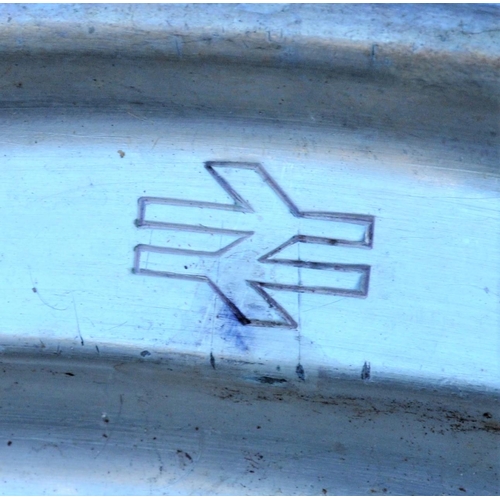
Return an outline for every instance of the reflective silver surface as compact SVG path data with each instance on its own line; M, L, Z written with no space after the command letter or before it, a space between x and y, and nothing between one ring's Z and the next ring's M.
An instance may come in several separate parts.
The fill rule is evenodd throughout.
M0 360L2 397L0 405L0 489L1 493L114 494L499 494L500 285L500 219L498 147L498 6L204 5L0 6L0 35L0 125L2 236L0 252Z

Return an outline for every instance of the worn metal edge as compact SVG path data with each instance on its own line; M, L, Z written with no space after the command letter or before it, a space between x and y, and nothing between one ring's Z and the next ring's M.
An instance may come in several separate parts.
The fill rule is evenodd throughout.
M367 364L358 367L312 366L300 369L296 363L279 361L279 365L261 362L257 360L249 361L215 354L203 355L193 352L175 352L168 349L130 343L123 344L95 342L83 345L80 340L46 339L39 337L24 337L0 336L0 367L3 363L32 364L41 364L50 363L67 365L68 369L80 365L90 366L147 365L156 370L174 371L191 384L194 372L202 375L204 379L238 385L259 382L264 386L276 383L280 386L284 385L298 396L302 394L312 394L326 396L337 393L340 387L347 386L352 395L358 396L381 392L385 394L413 394L416 399L421 392L461 398L467 398L473 395L482 395L500 403L500 389L485 385L472 383L468 380L430 380L425 377L406 376L402 373L395 377Z
M495 21L500 11L498 5L418 5L278 4L260 5L244 4L234 5L214 4L209 6L184 4L156 5L102 5L68 4L52 5L0 5L0 18L5 21L0 29L0 53L41 56L45 54L105 55L166 58L172 60L204 60L285 67L334 68L340 73L402 81L421 87L432 85L446 85L472 93L498 97L500 62L498 49L499 31Z

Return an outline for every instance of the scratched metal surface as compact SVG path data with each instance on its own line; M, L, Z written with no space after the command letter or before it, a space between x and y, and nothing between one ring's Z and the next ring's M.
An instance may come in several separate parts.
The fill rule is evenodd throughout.
M190 494L499 494L500 458L500 212L498 154L498 7L492 6L181 6L3 6L0 33L0 207L3 213L0 258L0 438L0 489L1 493Z

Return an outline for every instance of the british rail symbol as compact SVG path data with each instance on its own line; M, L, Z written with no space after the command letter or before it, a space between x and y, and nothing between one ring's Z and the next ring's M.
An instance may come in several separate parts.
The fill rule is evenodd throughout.
M322 259L301 258L299 247L323 249L337 247L372 249L375 217L368 215L333 212L301 211L272 176L258 163L208 161L204 166L205 171L223 190L233 202L219 203L160 197L141 197L138 201L138 216L135 222L138 228L159 231L163 234L181 235L181 243L176 245L164 244L140 244L135 247L133 272L138 275L199 282L209 286L240 324L261 327L298 328L297 320L269 292L278 291L364 298L368 296L371 266L364 264L338 263ZM261 213L233 187L232 180L238 172L250 174L282 208L285 215L275 230L256 222L266 217L274 218L274 213ZM361 237L340 239L324 232L331 225L334 229L345 225L356 226ZM194 211L198 214L217 216L223 223L209 225L198 222L182 220L182 214ZM192 236L215 238L220 243L214 248L193 248L189 241ZM350 286L340 286L338 280L329 286L325 276L351 275L357 277ZM249 293L261 305L257 310L246 307L246 302L240 297ZM310 234L307 224L319 220L323 228L321 236ZM224 228L235 216L240 217L238 223L229 229ZM273 312L274 320L261 312L267 308ZM284 282L279 279L283 272L289 276ZM288 232L287 236L276 244L276 239ZM318 283L314 276L321 278ZM245 227L249 223L255 227Z

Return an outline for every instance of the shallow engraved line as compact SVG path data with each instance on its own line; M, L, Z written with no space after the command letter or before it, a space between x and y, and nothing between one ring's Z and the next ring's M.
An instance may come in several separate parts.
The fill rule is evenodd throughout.
M170 230L172 229L180 231L218 234L237 235L250 235L255 233L252 231L234 230L214 227L201 225L194 225L174 223L170 223L151 221L146 221L137 226L143 228L149 228Z
M366 285L364 284L368 281L361 279L362 283L360 289L348 289L329 287L296 285L292 285L273 283L259 283L259 285L265 288L281 291L286 291L298 293L315 293L325 295L335 295L347 297L366 297L367 295Z
M368 294L369 280L371 267L363 264L346 264L322 262L307 261L288 259L270 258L286 248L298 242L329 245L338 245L340 240L332 240L328 238L303 236L304 235L296 235L258 259L259 262L267 264L276 264L287 265L299 268L305 268L319 270L332 270L342 272L359 272L361 276L358 290L343 289L332 287L309 287L289 285L267 284L267 288L292 291L299 293L307 293L332 294L344 296L366 297Z
M373 243L374 225L375 217L369 215L334 212L314 212L308 211L302 212L281 188L260 163L245 163L225 161L209 161L204 163L206 170L231 198L235 202L231 204L225 204L172 198L150 197L142 197L138 199L139 209L138 218L135 224L139 227L146 227L154 222L145 220L146 205L155 204L234 211L244 213L256 213L253 209L225 179L217 172L214 168L230 168L251 170L255 171L283 202L294 217L300 218L331 221L362 225L366 227L364 238L360 241L345 240L324 238L325 242L333 245L365 247L372 248ZM300 235L300 237L308 237Z
M160 271L152 271L147 269L143 269L139 267L139 268L135 270L136 274L151 276L163 277L190 281L203 282L207 283L227 306L240 323L245 325L251 322L239 309L220 289L210 278L204 275L183 274Z
M158 253L169 253L183 255L217 256L221 255L240 243L247 238L253 235L254 231L246 231L222 229L213 227L171 223L145 221L143 224L136 220L136 225L142 228L172 230L188 232L211 234L229 235L237 237L234 241L215 251L205 251L199 250L181 249L173 247L162 247L151 245L138 244L138 247Z
M253 213L253 210L248 207L243 207L238 204L225 204L221 203L184 200L172 198L142 197L138 199L139 205L139 215L138 220L144 223L145 217L145 206L154 204L161 205L178 206L200 208L207 208L217 210L236 211L246 213Z
M253 289L268 303L270 307L276 310L276 312L285 320L281 323L268 321L253 320L250 322L256 326L279 326L289 328L295 328L299 325L286 310L283 306L282 306L265 291L264 288L265 284L254 281L246 280L247 284Z
M323 220L327 220L357 224L367 226L364 239L361 241L351 241L350 243L359 244L372 249L375 217L370 215L335 212L324 212L300 211L296 205L264 168L260 163L245 163L226 161L210 161L205 163L205 167L233 199L242 200L238 202L249 206L229 184L220 175L215 172L214 167L245 169L255 171L283 202L288 208L290 212L294 217L301 218Z
M166 247L162 247L144 244L139 244L134 248L142 251L147 251L162 254L187 255L198 256L208 256L217 257L221 255L229 250L233 247L240 243L245 237L238 239L222 248L218 250L214 251L193 250L178 248Z
M251 324L255 326L266 327L271 327L296 328L297 324L284 308L267 293L262 287L269 284L247 280L246 283L260 295L268 304L272 308L276 310L277 314L283 318L283 322L257 320L248 318L236 305L231 299L225 295L222 291L208 276L204 275L176 273L165 271L158 271L142 268L140 264L140 258L143 250L151 251L148 245L137 245L133 272L140 275L153 276L190 281L203 282L207 283L223 302L228 307L239 322L244 325Z

